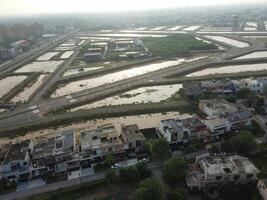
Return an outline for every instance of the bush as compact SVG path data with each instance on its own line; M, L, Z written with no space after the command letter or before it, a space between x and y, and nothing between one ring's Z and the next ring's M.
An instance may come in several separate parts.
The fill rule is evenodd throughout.
M165 182L171 185L176 184L184 178L187 166L187 164L185 160L180 156L173 156L173 157L166 161L164 164L162 172L163 178Z
M170 147L168 142L163 138L161 138L154 140L152 143L151 148L152 156L155 158L162 159L168 157L170 154Z
M186 199L186 194L182 190L178 188L173 188L175 189L170 189L170 190L167 194L167 200L186 200L187 198Z
M137 199L140 200L159 200L162 198L163 194L163 189L161 184L156 178L152 177L153 178L148 178L141 182L136 192Z
M105 181L108 183L114 183L115 182L117 178L116 174L116 170L114 169L110 169L106 171L105 174Z
M137 182L138 180L138 172L136 168L137 167L130 166L132 167L122 168L119 170L119 175L122 182L128 183Z

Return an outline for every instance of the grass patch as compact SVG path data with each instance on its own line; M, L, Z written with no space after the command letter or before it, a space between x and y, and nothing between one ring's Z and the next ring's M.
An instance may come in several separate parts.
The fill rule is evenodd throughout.
M207 50L218 49L218 47L214 44L209 44L197 39L192 35L184 34L175 34L166 37L158 38L144 38L143 41L145 46L151 51L154 56L161 56L166 58L175 57L181 55L190 55L190 51Z

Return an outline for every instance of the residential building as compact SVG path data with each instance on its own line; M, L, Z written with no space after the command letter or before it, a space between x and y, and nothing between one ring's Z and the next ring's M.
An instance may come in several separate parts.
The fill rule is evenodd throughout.
M122 135L123 139L125 142L125 146L128 151L133 151L136 153L143 153L145 148L145 138L143 134L141 132L137 124L133 124L135 125L122 125Z
M125 151L123 139L121 135L118 130L117 130L113 124L106 124L100 126L95 129L81 132L81 152L84 158L90 158L92 162L102 162L107 154L111 154L114 156L115 160L121 160L125 159L126 151Z
M260 171L258 169L248 158L233 154L229 154L211 155L207 153L196 157L195 163L190 165L186 173L186 183L188 187L192 190L208 191L211 189L219 188L229 183L229 182L233 182L236 184L245 184L257 181L257 175Z
M160 135L166 139L169 143L188 143L190 139L190 130L186 127L183 124L181 120L177 119L168 119L170 120L165 120L161 121L159 127L159 131Z
M33 150L33 145L32 141L28 140L24 141L22 141L18 143L11 144L5 153L4 159L3 160L0 166L0 177L4 177L9 179L10 180L21 181L25 181L29 179L30 175L30 171L29 167L30 163L30 155Z

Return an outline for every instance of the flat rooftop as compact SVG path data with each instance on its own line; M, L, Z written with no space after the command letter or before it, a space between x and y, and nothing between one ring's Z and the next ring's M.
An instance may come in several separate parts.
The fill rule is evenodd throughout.
M135 125L130 125L122 126L122 132L124 133L126 140L130 141L133 140L145 140L145 138L143 134L141 132L137 124L133 124Z

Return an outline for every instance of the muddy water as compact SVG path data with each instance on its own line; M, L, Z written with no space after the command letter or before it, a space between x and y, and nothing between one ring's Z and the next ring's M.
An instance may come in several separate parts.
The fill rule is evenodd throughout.
M16 71L17 72L37 72L52 73L65 61L45 61L43 62L33 62L29 64L25 65Z
M9 76L11 77L7 77L0 80L0 98L1 98L9 92L14 88L24 81L27 77L28 76Z
M258 58L262 58L267 57L267 51L257 51L259 52L255 52L248 54L246 54L246 55L235 58L235 60L246 59Z
M60 53L58 52L48 52L43 55L37 58L37 61L47 61L51 59L58 54Z
M175 84L177 85L158 86L148 87L144 87L129 91L120 95L115 96L103 99L94 103L89 104L77 107L70 110L72 112L84 109L88 109L100 107L105 106L117 105L130 104L149 103L150 102L155 103L169 98L176 93L182 88L182 84Z
M104 67L88 67L84 68L72 69L67 70L63 75L64 77L67 76L68 76L81 73L89 71L91 71L103 68Z
M232 46L239 47L237 48L242 48L249 47L249 44L245 42L240 41L225 37L221 36L206 36L204 37L208 38L221 42L228 44Z
M95 87L110 83L117 81L126 79L158 70L178 65L186 61L184 58L180 59L165 61L146 65L117 72L112 73L98 77L84 80L76 81L69 83L64 86L59 88L53 93L51 97L53 98L66 95ZM186 60L188 62L193 60ZM194 59L195 60L200 58L198 58Z
M73 51L67 51L63 53L60 58L63 59L67 59L71 57L71 55L75 52Z
M27 87L21 92L12 99L11 102L16 103L23 103L28 102L29 99L32 95L44 82L44 79L48 76L46 75L40 75L36 82L31 85L32 86Z
M231 74L236 73L247 72L260 71L267 70L267 63L262 63L264 64L259 64L243 65L239 65L229 66L214 68L209 68L199 71L186 75L186 77L194 77L211 75L220 74Z

